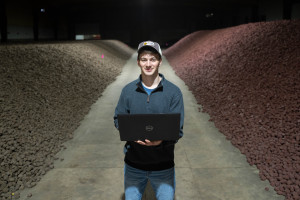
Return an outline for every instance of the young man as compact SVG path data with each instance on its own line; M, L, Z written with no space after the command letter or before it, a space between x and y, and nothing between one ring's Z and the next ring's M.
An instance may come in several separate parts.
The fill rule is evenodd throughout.
M181 113L179 137L183 136L184 107L182 94L179 88L167 80L163 75L159 73L159 68L162 62L162 53L158 43L150 41L139 43L138 52L137 63L141 70L141 74L138 79L126 85L122 90L118 104L115 110L114 120L116 128L118 128L118 114L124 114L128 113L133 114L170 113ZM148 180L149 180L156 194L157 200L170 200L174 199L175 187L174 152L174 148L176 141L151 141L147 140L143 141L127 142L124 147L125 159L124 175L125 197L126 200L140 200L142 196Z

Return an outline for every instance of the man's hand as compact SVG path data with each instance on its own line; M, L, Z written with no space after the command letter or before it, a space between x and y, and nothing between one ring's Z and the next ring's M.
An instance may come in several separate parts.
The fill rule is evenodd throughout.
M134 141L141 145L150 146L157 146L161 144L162 142L162 140L155 141L151 141L147 139L145 139L145 142L141 141L142 140Z

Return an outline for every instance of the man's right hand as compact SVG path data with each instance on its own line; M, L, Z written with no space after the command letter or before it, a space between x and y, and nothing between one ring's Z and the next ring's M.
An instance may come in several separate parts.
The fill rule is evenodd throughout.
M140 141L142 140L134 141L137 143L141 145L148 146L157 146L161 144L162 142L162 140L152 141L151 141L147 139L144 140L146 141Z

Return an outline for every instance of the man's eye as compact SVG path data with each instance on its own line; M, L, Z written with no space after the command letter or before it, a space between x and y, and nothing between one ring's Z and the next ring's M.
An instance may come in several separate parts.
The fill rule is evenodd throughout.
M158 60L156 59L150 59L151 62L156 62ZM147 62L149 60L145 59L141 59L142 62Z

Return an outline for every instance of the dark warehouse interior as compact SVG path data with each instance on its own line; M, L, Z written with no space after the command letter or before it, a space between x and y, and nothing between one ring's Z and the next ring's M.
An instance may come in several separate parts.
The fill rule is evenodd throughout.
M176 167L176 188L175 199L194 200L300 200L300 0L77 0L0 0L0 200L63 200L126 199L125 173L126 153L139 148L128 145L127 141L121 141L116 112L121 110L130 114L140 114L138 110L144 106L152 114L175 113L177 107L184 108L184 136L178 141L162 141L157 145L149 146L150 150L160 152L157 157L162 157L170 143L175 152L169 154ZM154 94L148 92L143 83L143 69L163 78L150 88ZM156 199L153 185L149 179L141 200L152 200ZM146 160L155 161L149 165L158 166L166 164L151 154L135 151ZM138 45L152 45L157 41L160 55L138 49ZM177 124L168 122L167 129ZM147 123L143 130L152 129ZM148 59L146 66L140 64ZM176 93L168 93L172 88ZM118 109L120 103L126 105Z
M174 0L132 0L128 1L114 0L66 0L24 1L17 0L13 1L8 1L2 0L0 5L1 19L1 42L21 40L28 41L55 40L75 40L76 36L80 37L99 39L117 39L131 46L136 46L138 41L150 39L155 40L161 43L170 45L184 36L198 30L209 30L223 28L253 22L278 20L287 19L295 19L299 18L300 8L299 0L248 0L244 1L232 0L225 1L217 0L188 0L184 1Z

